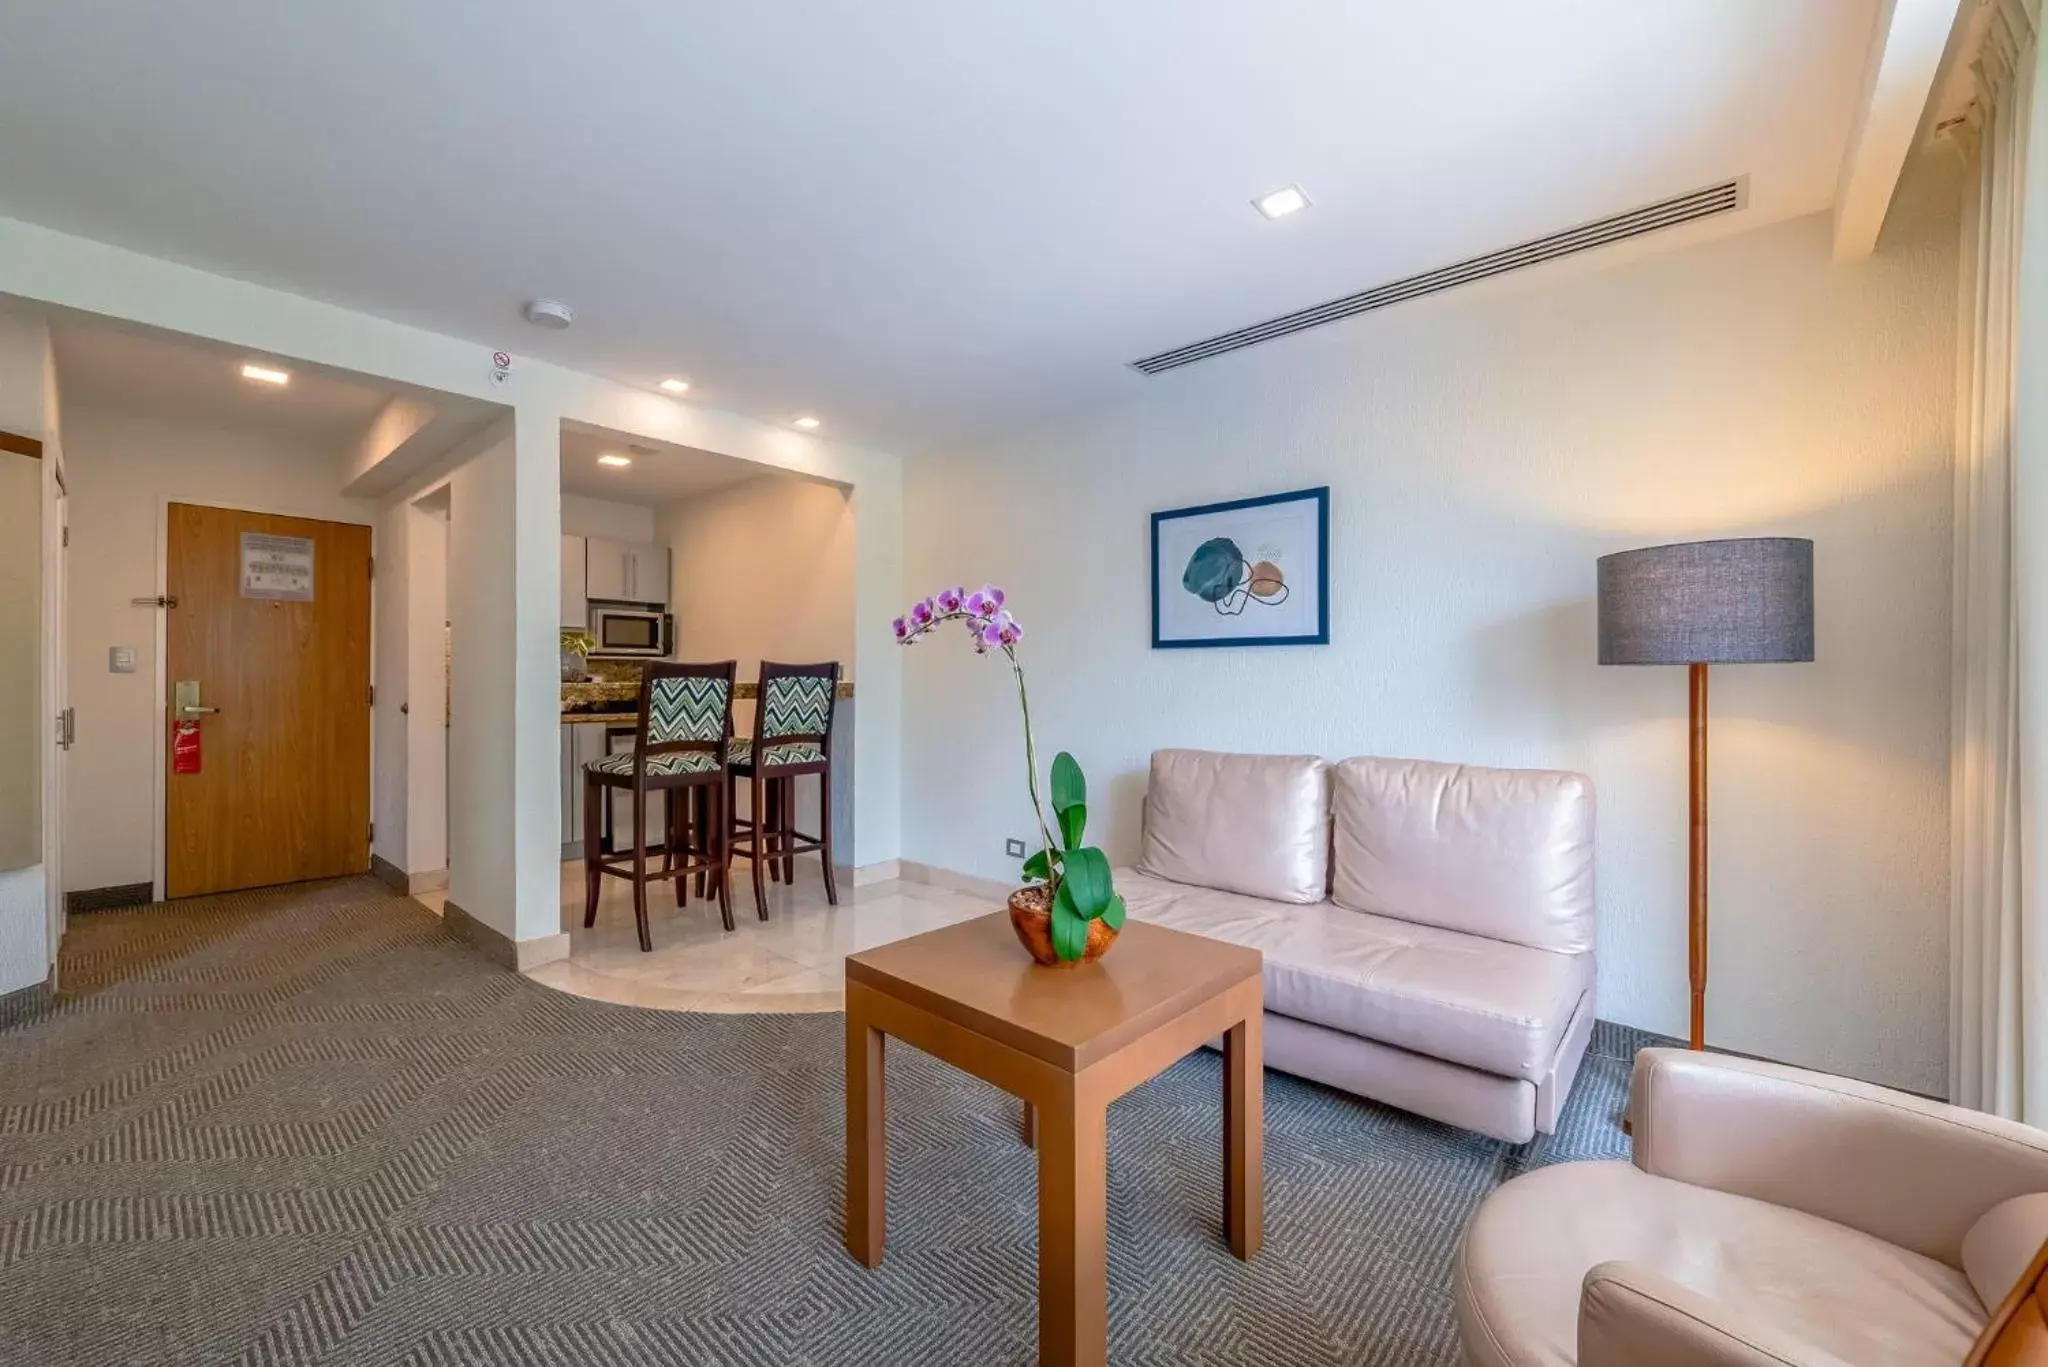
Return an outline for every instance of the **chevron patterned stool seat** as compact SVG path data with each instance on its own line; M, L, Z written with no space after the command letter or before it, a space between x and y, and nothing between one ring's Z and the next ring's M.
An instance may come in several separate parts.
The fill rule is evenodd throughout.
M655 754L646 761L650 776L669 776L692 773L716 773L721 767L715 753L701 752ZM640 758L636 752L621 752L589 761L585 767L589 772L631 776Z
M766 767L773 768L802 764L823 763L828 758L822 747L806 742L770 743L766 748ZM753 741L748 738L736 738L732 743L729 759L730 766L737 772L745 773L751 770L753 763Z
M734 853L747 855L751 868L759 917L768 919L763 870L776 882L793 883L795 854L813 852L822 854L824 883L829 904L837 906L831 835L831 738L840 674L838 662L793 665L762 662L753 737L735 739L728 753L728 811L732 814L730 842ZM820 783L819 830L815 836L797 832L794 822L796 780L814 774ZM737 788L744 779L751 793L747 819L737 816Z
M715 887L725 930L735 929L730 900L731 839L727 813L731 795L727 758L732 739L732 712L736 662L711 664L647 663L643 672L633 750L592 760L585 765L584 858L586 881L586 927L594 925L603 876L628 878L634 886L634 908L641 950L652 950L646 897L649 882L673 879L678 907L687 906L689 879L695 877L700 897ZM634 798L630 856L603 848L604 816L614 792L627 792ZM665 823L661 846L648 848L645 815L656 796L664 803Z

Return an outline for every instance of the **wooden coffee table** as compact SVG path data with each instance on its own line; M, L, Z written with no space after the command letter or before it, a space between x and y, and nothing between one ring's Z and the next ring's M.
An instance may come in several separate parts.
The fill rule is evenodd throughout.
M1019 1097L1025 1104L1024 1137L1038 1146L1040 1357L1045 1364L1103 1364L1106 1356L1106 1109L1109 1103L1220 1034L1225 1040L1225 1079L1222 1096L1224 1229L1232 1253L1248 1260L1262 1241L1262 956L1255 950L1136 921L1128 922L1111 952L1094 964L1048 969L1034 965L1018 943L1004 912L878 947L846 958L847 1251L864 1265L876 1267L884 1252L885 1117L884 1036L892 1036Z

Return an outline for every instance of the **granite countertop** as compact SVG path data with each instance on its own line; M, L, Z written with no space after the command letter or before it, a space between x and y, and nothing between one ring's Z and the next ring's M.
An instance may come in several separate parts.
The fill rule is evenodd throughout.
M626 661L592 661L600 677L578 681L564 681L561 687L562 719L564 723L629 723L637 717L637 701L640 687L638 662ZM759 685L754 681L740 681L735 684L735 699L752 701L758 697ZM842 680L838 686L837 697L843 700L854 697L852 680Z

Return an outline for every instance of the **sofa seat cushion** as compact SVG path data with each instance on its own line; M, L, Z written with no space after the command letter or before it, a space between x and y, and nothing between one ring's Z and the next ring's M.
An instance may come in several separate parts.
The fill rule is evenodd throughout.
M1134 918L1259 949L1264 955L1265 1007L1272 1012L1502 1076L1535 1081L1545 1076L1575 1010L1594 985L1593 956L1560 954L1358 912L1327 904L1293 905L1171 882L1120 869L1114 879Z
M1454 1271L1460 1327L1470 1362L1498 1367L1544 1364L1566 1367L1576 1361L1582 1281L1593 1267L1613 1260L1639 1266L1725 1308L1735 1321L1758 1324L1850 1363L1958 1364L1988 1317L1962 1272L1843 1225L1788 1208L1646 1174L1628 1162L1558 1164L1511 1180L1488 1197L1468 1227Z

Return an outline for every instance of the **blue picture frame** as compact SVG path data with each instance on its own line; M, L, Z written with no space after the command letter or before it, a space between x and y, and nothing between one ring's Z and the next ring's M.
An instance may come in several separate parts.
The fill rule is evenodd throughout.
M1152 647L1157 650L1329 644L1328 485L1282 493L1156 512L1150 517ZM1258 521L1271 525L1270 512L1282 505L1299 503L1304 519L1312 515L1315 547L1312 582L1315 600L1305 613L1300 606L1290 615L1297 621L1312 615L1313 629L1267 634L1245 630L1244 612L1262 610L1283 591L1290 597L1306 585L1272 582L1276 591L1262 591L1253 569L1228 535L1237 515L1256 511L1269 514ZM1202 518L1204 526L1184 525L1167 533L1174 540L1182 543L1198 532L1209 536L1196 550L1198 556L1225 546L1210 585L1198 590L1188 579L1199 571L1196 562L1166 571L1167 593L1199 596L1217 610L1219 630L1213 635L1182 629L1162 629L1162 528Z

